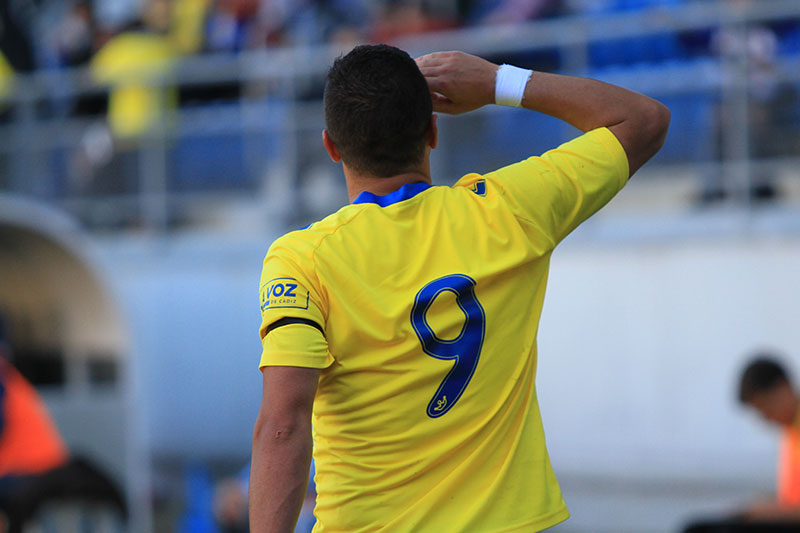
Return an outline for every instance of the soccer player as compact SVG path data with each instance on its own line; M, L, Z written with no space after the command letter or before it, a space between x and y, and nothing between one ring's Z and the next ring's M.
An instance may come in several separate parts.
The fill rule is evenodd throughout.
M284 235L272 244L265 259L260 287L263 395L254 433L249 505L253 532L291 532L302 502L313 448L318 494L315 531L455 532L538 531L569 517L547 455L535 389L536 339L551 254L555 246L579 224L607 203L663 144L669 121L669 110L649 97L597 81L497 65L461 52L434 53L415 60L394 47L359 46L334 63L328 74L324 97L326 127L322 141L333 161L342 163L351 204L307 228ZM436 111L461 114L493 103L516 105L560 118L587 133L551 151L483 175L467 174L452 187L431 186L430 154L437 144Z

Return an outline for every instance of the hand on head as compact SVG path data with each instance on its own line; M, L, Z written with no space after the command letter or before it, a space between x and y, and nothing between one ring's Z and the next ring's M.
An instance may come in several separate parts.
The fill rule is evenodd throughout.
M452 114L458 114L473 110L495 102L495 79L498 66L482 58L461 52L438 52L425 55L416 59L417 64L427 81L432 95L434 111Z

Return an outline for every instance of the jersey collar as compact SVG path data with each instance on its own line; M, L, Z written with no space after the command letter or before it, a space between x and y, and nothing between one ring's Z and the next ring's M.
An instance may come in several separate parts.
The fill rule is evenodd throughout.
M398 189L386 195L381 196L365 191L361 192L353 202L353 204L370 203L375 203L382 207L385 207L411 198L431 187L433 185L423 182L417 182L404 185Z

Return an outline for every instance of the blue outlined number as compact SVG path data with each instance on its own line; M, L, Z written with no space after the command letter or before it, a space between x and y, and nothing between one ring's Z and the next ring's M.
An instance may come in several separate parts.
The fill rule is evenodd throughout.
M461 274L452 274L435 280L424 286L416 295L411 314L411 322L426 354L436 359L456 361L427 406L427 415L432 418L437 418L447 413L459 400L474 374L480 355L485 333L485 313L474 292L476 282L468 276ZM459 335L455 339L447 340L438 338L427 321L426 314L435 299L445 291L454 293L458 305L465 314L466 319Z

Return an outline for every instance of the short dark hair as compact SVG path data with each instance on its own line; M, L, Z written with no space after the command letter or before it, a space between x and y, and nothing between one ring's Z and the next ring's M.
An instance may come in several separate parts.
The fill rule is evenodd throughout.
M344 162L354 170L378 177L388 177L418 169L424 159L426 139L432 113L432 102L427 83L415 62L406 52L388 45L360 45L335 61L328 73L324 94L325 121L328 133Z
M743 403L750 403L755 396L772 390L775 386L786 383L790 383L789 376L783 365L775 358L769 354L758 354L747 365L741 375L739 386L739 400Z

